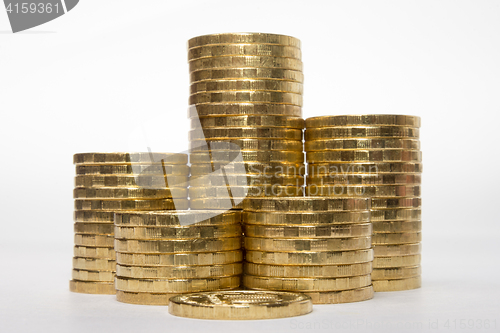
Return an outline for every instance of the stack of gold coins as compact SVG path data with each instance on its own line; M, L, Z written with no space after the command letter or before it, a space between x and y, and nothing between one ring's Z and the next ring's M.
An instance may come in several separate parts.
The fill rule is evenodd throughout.
M247 196L285 196L303 195L304 178L305 170L302 137L304 122L301 116L303 81L300 41L290 36L256 33L227 33L195 37L188 41L188 53L191 88L189 116L191 120L191 130L189 134L192 170L189 195L192 209L225 209L233 207L241 208L241 202Z
M365 198L293 197L286 198L251 198L244 203L244 231L245 259L243 285L251 289L295 291L307 293L315 304L341 303L367 300L373 298L373 288L370 275L372 271L373 251L371 242L372 228L370 221L370 200Z
M308 162L307 193L311 195L342 196L359 196L372 198L372 221L374 230L373 241L375 258L372 278L375 291L390 291L414 289L421 286L421 189L422 156L419 139L420 118L415 116L397 115L365 115L361 116L330 116L310 118L306 120L305 147Z
M116 282L117 298L120 302L151 305L168 305L169 298L175 295L184 293L233 289L239 287L242 271L241 228L241 211L207 211L190 211L123 212L115 214Z
M115 259L114 242L114 212L127 210L142 211L165 209L187 209L187 179L189 172L186 154L151 153L84 153L74 155L74 164L76 164L76 173L74 194L75 202L74 224L75 238L72 278L70 282L70 290L76 292L102 294L114 294Z

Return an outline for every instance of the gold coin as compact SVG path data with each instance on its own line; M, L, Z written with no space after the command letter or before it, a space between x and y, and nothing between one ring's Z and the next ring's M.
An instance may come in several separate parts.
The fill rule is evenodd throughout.
M227 198L223 199L211 198L191 199L190 204L191 209L196 210L203 210L207 209L216 210L221 210L225 211L231 209L242 209L243 201L247 199L243 197L232 197L231 199Z
M150 199L179 198L187 198L187 188L176 188L174 187L166 189L129 188L111 188L108 187L104 188L75 188L73 192L73 197L76 199L88 198L97 199Z
M116 271L117 276L138 279L177 279L200 278L218 277L240 275L243 270L242 263L230 263L232 264L219 265L197 266L131 266L117 265Z
M242 229L240 224L228 224L225 225L197 226L199 225L156 227L138 227L134 226L120 227L115 227L115 238L120 239L156 239L160 240L171 239L190 239L194 238L198 239L205 238L217 238L238 237L242 235Z
M375 256L379 257L388 256L397 256L416 255L421 253L422 247L422 243L415 243L411 244L387 245L374 245L374 252Z
M114 236L112 235L104 235L82 234L75 234L74 239L75 246L76 245L80 246L101 247L113 247L114 245Z
M213 103L215 104L192 105L188 107L188 117L191 118L196 117L219 116L257 115L264 115L271 116L269 115L285 116L302 117L302 111L301 107L293 105L281 104L257 103ZM248 78L244 79L248 81Z
M114 231L114 225L111 223L88 223L76 222L74 225L74 231L75 233L86 234L90 234L109 235L113 235Z
M257 276L293 278L297 277L302 278L312 278L310 277L321 278L348 277L364 275L369 275L372 271L372 265L371 261L366 263L344 265L323 265L313 266L309 265L305 266L275 265L269 265L249 263L245 263L244 268L246 274Z
M99 223L108 222L113 223L114 219L114 212L92 211L74 211L74 222Z
M277 68L231 68L229 69L209 69L196 71L190 73L190 82L195 83L201 81L209 80L232 79L271 79L303 83L304 79L304 74L300 71Z
M117 290L116 293L116 300L120 302L132 304L147 305L168 305L169 301L171 297L179 295L178 293L157 293L135 292L129 292Z
M231 103L235 102L246 103L255 102L278 103L302 106L302 96L299 94L271 91L254 91L251 90L247 91L229 91L207 92L202 92L195 94L189 96L189 104L193 104L222 103Z
M174 209L183 210L188 208L188 199L168 199L146 200L101 200L79 199L75 201L75 210L95 210L105 211L128 210L135 210L139 211L144 210L172 210Z
M344 211L362 211L370 209L370 203L369 199L361 198L336 198L314 197L290 198L267 197L265 198L253 198L245 204L245 210L253 211L282 212L311 212Z
M293 278L271 277L266 277L247 275L243 275L243 286L253 289L278 290L305 291L303 292L314 291L327 291L346 290L364 287L371 285L371 278L369 273L368 275L351 277L333 278Z
M204 144L200 146L195 144L190 144L190 153L224 150L254 150L271 151L275 150L296 151L302 151L302 142L295 140L278 140L244 139L228 139L230 140L212 141L208 141ZM221 119L225 117L217 117ZM202 118L206 120L210 118ZM225 118L231 118L230 116ZM216 119L215 117L210 119Z
M335 185L323 185L325 186L310 185L306 186L306 195L315 196L336 196L343 197L347 196L352 197L406 197L421 196L421 187L412 185L345 185L337 184Z
M210 117L206 117L191 121L191 129L202 127L202 128L221 127L280 127L302 129L304 128L304 123L303 119L299 117L277 116L245 116Z
M256 185L252 186L230 186L194 187L189 187L189 194L191 199L210 198L228 198L229 189L231 192L231 197L260 196L303 196L304 191L302 186L274 185Z
M201 291L207 291L223 289L236 288L240 286L240 276L220 277L193 279L135 279L125 278L117 276L115 281L115 285L117 290L133 292L149 292L153 293L157 292L172 293L194 292Z
M204 45L217 44L232 44L236 43L255 44L273 44L293 46L299 48L300 48L301 44L299 39L289 36L276 34L260 33L223 33L219 34L212 34L195 37L188 40L188 49Z
M417 232L421 231L422 227L422 221L374 221L373 224L373 233L398 233Z
M314 252L274 252L252 251L245 251L245 261L259 264L282 265L331 265L352 264L369 262L374 260L373 251L372 249L364 249L366 250L346 251Z
M282 292L239 290L237 291L222 291L181 295L171 298L168 308L169 313L176 316L201 319L248 320L281 318L297 316L306 314L312 312L312 306L311 299L303 294Z
M374 294L374 290L372 284L370 286L348 290L339 291L317 292L304 293L312 298L313 304L335 304L356 302L368 300L373 298Z
M190 180L190 186L196 187L205 186L224 186L228 185L233 186L243 186L266 185L304 186L304 177L271 177L256 175L232 175L230 174L225 177L216 175L215 176L193 177Z
M333 163L337 161L347 162L403 162L420 162L422 159L422 151L413 151L401 149L397 149L391 150L384 149L380 150L347 150L325 151L315 151L306 153L306 158L308 163L324 163L326 162Z
M323 116L308 118L307 121L306 126L311 128L318 127L352 126L370 126L374 125L385 126L396 126L421 127L421 118L417 116L401 115L344 115L342 116Z
M115 291L114 282L102 282L86 281L70 280L70 291L79 293L96 294L101 294L114 295Z
M199 130L193 130L189 131L189 140L193 141L196 140L203 140L206 138L246 138L281 139L302 141L302 131L298 129L272 128L255 128L251 127L231 128L220 127L218 128L213 128L205 129L203 131Z
M162 241L158 240L125 240L115 239L115 251L123 253L169 253L192 252L201 252L222 251L237 250L241 248L241 237L233 237L231 238L207 238L201 239L181 240L175 239Z
M332 139L308 141L305 142L305 151L309 152L312 151L345 150L364 149L395 149L420 150L420 144L419 140L409 139L378 138L358 138L356 139Z
M252 237L277 238L342 238L368 236L372 236L372 223L362 223L358 224L342 225L312 226L269 226L245 224L245 236Z
M365 173L377 174L382 173L422 173L422 163L394 162L392 163L328 163L308 164L308 173L311 177L315 177L326 174L333 176L340 174Z
M77 257L73 257L73 267L76 269L88 270L111 271L116 271L116 264L115 260L105 259L91 258Z
M420 265L416 266L406 267L382 268L374 269L372 273L372 280L385 280L400 279L409 278L421 275L421 266Z
M421 208L414 209L416 208L404 208L402 209L394 209L376 210L372 210L371 215L371 222L380 221L417 221L421 220Z
M189 71L192 72L205 69L226 68L243 68L247 67L260 68L280 68L301 71L303 68L302 63L299 59L269 56L255 56L233 56L213 57L196 59L189 62Z
M311 212L296 212L287 213L286 211L268 212L251 212L247 211L243 213L243 219L244 223L249 224L280 226L328 226L340 224L340 225L344 224L349 225L361 223L366 223L370 222L370 211L341 211L321 212L317 213Z
M422 236L421 232L404 232L400 233L377 233L373 234L372 238L373 244L389 245L394 244L394 245L401 244L408 244L420 242L422 240Z
M421 257L420 253L415 255L391 256L384 257L380 256L374 257L373 262L373 267L376 268L403 267L406 266L413 266L420 265L421 261Z
M376 292L398 291L416 289L421 287L422 283L421 276L417 276L411 278L405 279L381 280L373 281L373 287Z
M147 164L160 163L160 165L177 164L187 164L188 157L186 154L168 153L155 153L146 152L142 153L81 153L73 155L73 162L77 165L83 164L87 165L102 164L132 164L136 163L141 164Z
M96 270L92 271L88 270L73 269L72 272L72 277L74 280L85 281L91 281L110 282L114 282L115 274L114 272L108 271L100 271Z
M338 174L334 176L314 177L307 177L307 184L321 185L330 184L373 185L406 185L421 184L421 174L416 174L395 173L391 174L350 174L346 175Z
M138 175L189 175L189 167L186 165L163 165L159 162L154 164L127 164L115 165L111 164L91 165L76 165L76 175L125 175L129 174Z
M339 138L347 138L368 137L379 138L377 137L410 138L419 139L419 129L411 127L387 126L359 126L355 127L335 127L313 128L306 129L305 134L305 141L314 140L321 140Z
M94 247L78 246L74 246L74 256L77 257L93 258L106 259L114 260L115 258L115 252L113 248L114 247Z
M304 155L302 151L240 151L222 151L224 150L216 151L212 150L211 152L191 153L190 158L191 163L201 164L202 163L211 163L214 161L221 163L228 164L237 158L241 157L243 161L264 163L267 162L287 162L296 164L304 162Z
M371 203L372 201L372 209L380 209L415 208L420 208L422 201L420 197L415 197L411 198L372 198Z
M300 48L291 46L258 44L247 44L207 45L198 46L188 49L188 57L189 61L193 61L195 59L207 57L212 57L238 55L250 55L263 56L284 57L301 59L301 52Z
M219 265L242 262L243 254L241 250L236 250L232 251L215 252L197 253L187 253L165 254L138 254L116 253L116 260L120 265L137 266L187 266L210 265Z
M298 94L303 94L303 84L298 82L280 80L270 79L220 79L218 80L203 81L192 83L190 87L190 93L193 94L201 92L206 92L242 90L263 91L276 91L293 93ZM280 58L284 60L288 58Z
M191 176L201 176L209 174L213 174L213 172L223 169L226 174L233 175L242 174L246 175L269 176L279 177L282 176L303 176L305 173L305 165L302 163L295 164L281 163L269 163L247 162L245 163L234 163L230 165L218 165L214 163L211 165L206 163L204 164L192 164L191 167L192 171Z
M240 212L234 211L223 212L210 210L205 210L193 211L189 210L183 211L161 211L139 212L119 212L115 214L115 225L119 227L129 227L133 226L142 227L155 227L178 226L187 226L218 225L239 224L242 218Z
M363 249L367 249L371 248L371 237L343 238L301 239L284 239L262 238L255 238L244 236L244 246L246 250L269 251L283 252L284 251L343 251Z
M179 176L169 175L165 176L161 175L156 176L146 175L137 176L131 175L123 175L119 176L115 175L77 175L75 178L75 187L84 187L88 188L93 187L143 187L149 188L154 187L154 189L163 189L176 186L179 187L187 187L188 176Z

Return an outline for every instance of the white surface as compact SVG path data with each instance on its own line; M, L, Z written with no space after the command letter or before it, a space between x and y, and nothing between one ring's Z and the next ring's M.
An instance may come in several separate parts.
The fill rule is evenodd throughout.
M499 222L497 196L500 182L497 176L500 73L500 3L496 1L314 1L259 1L241 3L232 1L187 2L147 1L83 1L65 16L21 34L11 35L6 13L0 9L0 111L3 189L0 199L2 211L0 297L0 332L135 331L211 331L315 331L314 324L322 331L356 331L403 332L435 330L429 320L445 331L460 330L460 320L465 320L465 331L488 331L477 326L487 319L499 329ZM313 314L293 319L239 323L189 320L169 316L163 307L134 306L115 302L113 297L72 294L68 290L72 252L72 188L73 178L72 153L92 151L144 150L143 131L152 150L179 151L187 149L187 122L188 72L185 47L188 38L202 34L230 31L256 31L288 34L301 38L305 71L304 117L331 114L370 113L393 113L414 114L422 117L421 139L424 156L424 218L423 288L415 291L377 294L373 301L331 306L315 306Z

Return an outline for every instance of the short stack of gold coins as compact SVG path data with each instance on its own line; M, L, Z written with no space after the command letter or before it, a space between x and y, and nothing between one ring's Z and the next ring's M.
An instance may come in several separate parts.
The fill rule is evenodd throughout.
M302 136L304 125L301 108L302 104L303 80L300 41L293 37L281 35L257 33L227 33L195 37L188 41L188 55L190 74L189 116L191 120L190 145L191 180L189 193L192 209L216 209L227 208L227 196L231 197L230 206L241 208L241 203L246 196L286 196L303 195L304 176L305 172Z
M372 278L375 291L392 291L413 289L421 287L421 188L422 156L419 139L420 118L415 116L399 115L356 115L351 116L325 116L306 119L305 146L308 171L306 192L310 195L333 196L355 196L372 198L372 211L374 258Z
M115 274L114 227L114 213L120 211L139 211L176 209L187 209L187 179L189 172L186 154L151 153L83 153L74 155L74 163L76 167L75 187L74 191L75 205L74 219L75 241L72 277L70 284L70 290L75 292L101 294L115 294L114 282Z
M270 197L266 198L251 198L244 203L244 230L245 258L243 284L246 288L264 290L277 290L303 292L311 297L314 304L328 304L361 301L371 299L374 291L371 281L373 251L371 242L372 228L370 221L370 200L366 198L287 197Z
M182 211L131 212L115 213L116 284L117 300L121 302L150 305L168 305L169 297L185 293L233 289L239 287L242 273L241 226L241 211Z

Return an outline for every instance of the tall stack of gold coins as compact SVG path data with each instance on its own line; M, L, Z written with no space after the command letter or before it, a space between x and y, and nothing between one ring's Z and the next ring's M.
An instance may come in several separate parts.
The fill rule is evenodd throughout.
M74 221L75 239L72 278L70 282L70 290L76 292L102 294L115 294L114 282L115 274L114 228L114 212L127 210L140 211L174 209L187 209L187 178L189 174L187 163L188 156L184 154L150 153L83 153L74 155L74 163L76 167L75 187L74 191L75 205Z
M241 203L246 196L288 196L303 195L304 176L305 170L302 137L304 123L301 117L303 82L300 41L292 37L280 35L256 33L228 33L202 36L190 39L188 43L188 54L191 86L189 102L190 106L191 130L189 134L192 169L189 194L192 209L225 209L233 207L241 208Z
M169 298L175 295L184 293L234 289L240 286L242 268L241 231L241 212L237 211L220 212L197 210L199 211L168 211L115 213L116 280L117 300L128 303L156 305L168 305Z
M306 120L305 144L306 156L308 164L307 190L308 195L337 196L359 196L372 198L372 221L374 230L373 241L375 257L372 278L375 291L392 291L413 289L421 287L421 188L422 156L419 139L420 118L415 116L397 115L361 115L359 116L330 116L310 118Z
M371 242L372 228L370 221L370 199L364 198L287 197L289 198L251 198L244 203L245 259L243 285L251 289L296 291L305 293L310 296L315 304L345 303L371 299L373 295L373 288L370 275L372 271L373 251Z

